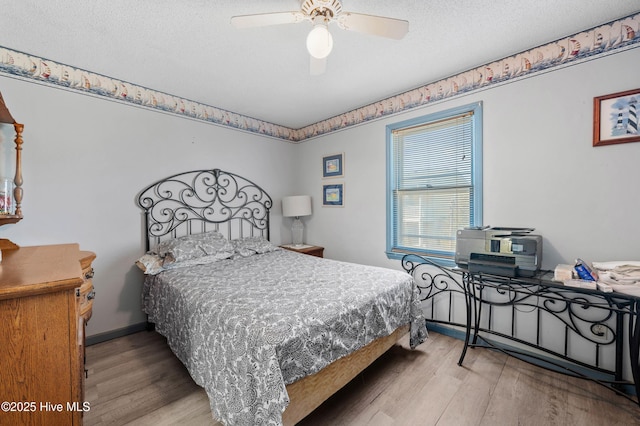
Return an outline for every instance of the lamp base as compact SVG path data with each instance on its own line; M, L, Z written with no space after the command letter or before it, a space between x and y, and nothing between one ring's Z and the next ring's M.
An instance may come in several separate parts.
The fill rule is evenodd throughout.
M291 228L292 236L292 246L303 246L303 241L304 225L298 216L294 218Z

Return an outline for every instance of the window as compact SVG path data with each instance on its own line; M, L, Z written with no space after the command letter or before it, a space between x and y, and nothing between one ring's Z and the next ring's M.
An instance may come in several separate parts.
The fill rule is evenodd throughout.
M482 103L477 103L386 126L387 128L387 257L400 258L408 252L453 261L456 241L456 231L465 227L482 225Z

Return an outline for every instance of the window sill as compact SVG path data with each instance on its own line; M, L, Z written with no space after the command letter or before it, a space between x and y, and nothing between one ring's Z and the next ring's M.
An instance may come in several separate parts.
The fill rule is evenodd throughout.
M398 251L386 251L385 253L388 259L396 260L400 260L406 255L411 254L421 256L428 259L433 262L441 266L448 267L455 267L457 266L453 258L449 257L435 256L431 254L417 251L406 251L402 252Z

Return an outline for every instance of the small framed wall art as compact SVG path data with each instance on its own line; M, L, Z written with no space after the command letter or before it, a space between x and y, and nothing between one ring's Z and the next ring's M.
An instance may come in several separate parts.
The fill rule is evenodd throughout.
M638 117L640 114L640 88L623 92L620 92L594 98L594 113L593 146L597 146L635 142L640 142L640 134L638 130Z
M323 157L322 163L323 169L323 178L335 178L344 176L344 153L340 153Z
M329 207L344 207L344 184L340 183L342 184L323 185L322 205Z

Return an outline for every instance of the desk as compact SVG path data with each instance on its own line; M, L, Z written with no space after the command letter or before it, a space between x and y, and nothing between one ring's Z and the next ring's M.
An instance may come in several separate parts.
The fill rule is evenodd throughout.
M473 273L457 268L443 268L420 256L408 255L402 259L403 268L415 277L421 292L421 300L434 304L437 298L446 295L449 299L449 307L453 306L451 295L457 293L464 297L465 321L459 322L451 312L446 319L433 318L427 321L464 327L464 345L458 364L462 366L468 348L475 347L497 350L530 363L562 373L594 381L633 401L638 402L622 390L630 385L640 396L640 298L620 293L605 293L595 290L571 287L552 281L552 275L544 275L533 278L512 278L486 274ZM624 380L625 361L629 362L632 380ZM613 357L613 366L603 365ZM630 356L624 357L626 348Z

